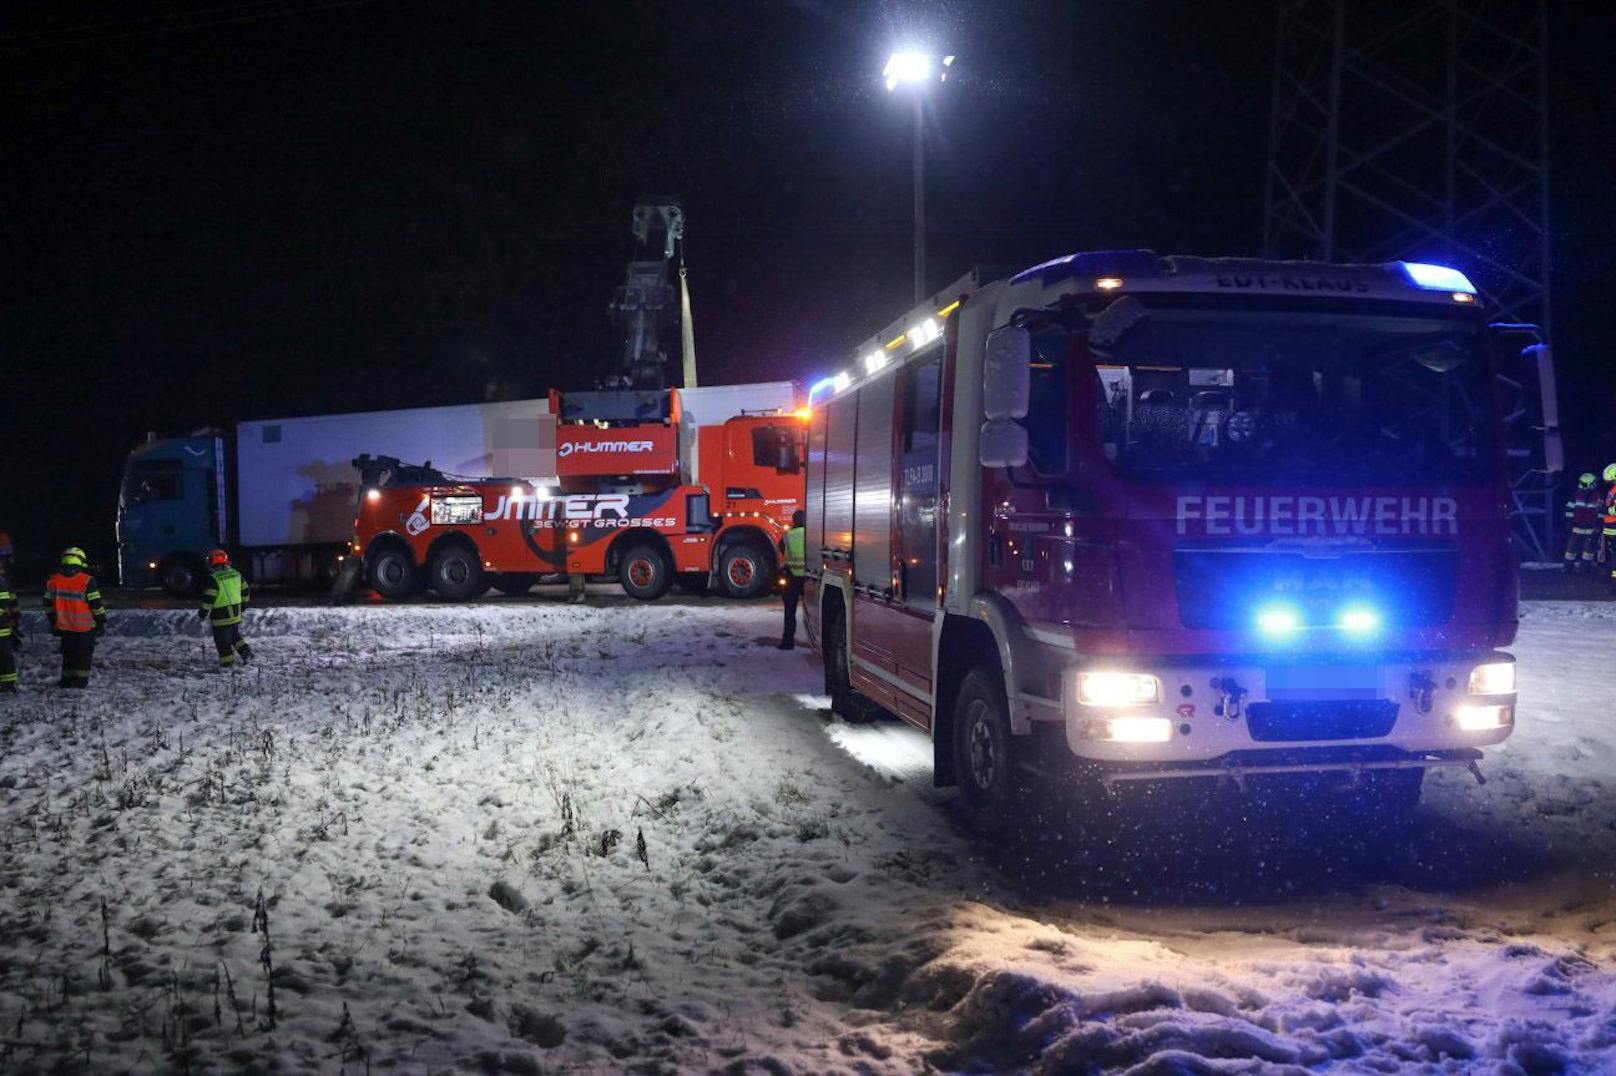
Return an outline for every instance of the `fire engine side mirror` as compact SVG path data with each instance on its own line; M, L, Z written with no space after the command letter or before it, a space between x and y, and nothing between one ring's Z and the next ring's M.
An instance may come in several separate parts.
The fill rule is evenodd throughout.
M979 461L983 467L1016 467L1024 465L1028 458L1028 435L1025 427L1013 419L998 418L986 420L982 425L979 432Z
M1031 344L1030 333L1020 326L1007 326L990 333L986 342L982 379L984 417L989 420L1021 419L1027 415L1030 401L1030 382Z
M1564 450L1562 437L1558 422L1557 394L1553 353L1549 344L1542 343L1526 349L1534 355L1539 382L1538 389L1544 428L1544 470L1553 475L1564 471Z

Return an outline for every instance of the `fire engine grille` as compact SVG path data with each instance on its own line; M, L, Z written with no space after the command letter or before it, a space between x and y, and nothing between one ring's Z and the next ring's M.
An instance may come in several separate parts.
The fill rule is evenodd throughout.
M1338 700L1332 701L1266 702L1249 704L1246 711L1248 728L1254 742L1324 741L1376 738L1389 734L1394 725L1399 707L1397 703L1389 700Z
M1441 625L1452 617L1458 567L1458 550L1451 548L1355 551L1325 558L1278 551L1176 550L1175 578L1181 621L1187 628L1238 628L1250 626L1254 609L1280 598L1300 605L1305 625L1331 624L1340 606L1349 601L1366 603L1377 610L1387 626L1424 627Z

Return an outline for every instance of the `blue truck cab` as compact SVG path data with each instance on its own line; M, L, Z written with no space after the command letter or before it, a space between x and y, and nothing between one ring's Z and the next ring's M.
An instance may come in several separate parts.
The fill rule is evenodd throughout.
M224 440L216 436L193 436L184 438L150 439L133 450L127 459L119 495L117 525L120 585L127 587L160 586L174 594L194 593L205 571L207 550L228 545L224 448Z

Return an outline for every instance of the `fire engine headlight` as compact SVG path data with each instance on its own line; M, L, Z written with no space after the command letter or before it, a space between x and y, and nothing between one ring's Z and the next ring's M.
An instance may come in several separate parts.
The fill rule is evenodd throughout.
M1454 713L1454 721L1461 731L1477 732L1489 731L1510 726L1513 722L1513 707L1508 705L1466 705L1458 708Z
M1172 736L1172 723L1168 718L1132 716L1085 720L1082 725L1083 734L1086 739L1118 743L1166 743Z
M1479 665L1473 668L1469 676L1468 693L1472 695L1481 695L1485 696L1511 694L1516 691L1515 662L1495 662Z
M1085 672L1077 673L1077 699L1083 706L1112 707L1152 703L1160 700L1160 683L1154 675L1119 672Z

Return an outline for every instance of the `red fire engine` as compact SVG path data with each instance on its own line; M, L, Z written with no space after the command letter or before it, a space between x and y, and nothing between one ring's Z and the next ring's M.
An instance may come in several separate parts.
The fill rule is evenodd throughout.
M807 620L835 710L855 720L880 707L932 734L938 784L957 784L976 812L1003 817L1027 772L1072 772L1102 784L1206 778L1289 782L1362 794L1367 808L1411 809L1427 767L1470 766L1513 730L1516 702L1513 658L1496 650L1515 637L1516 591L1495 368L1503 351L1469 281L1455 269L1414 263L1356 266L1166 257L1137 251L1070 256L981 287L967 277L862 346L849 369L813 388L807 480Z
M576 394L550 410L564 419L539 437L556 474L550 479L505 478L468 481L394 460L355 460L368 477L355 526L354 553L363 557L365 578L385 599L405 598L427 585L441 597L465 601L494 586L507 593L523 593L543 577L560 575L617 581L636 599L659 598L676 578L694 588L714 584L729 597L756 598L776 585L779 541L802 502L806 412L740 413L715 424L697 426L682 413L679 389L645 394ZM659 400L662 416L651 420L606 417L565 419L592 409L568 405L592 395L611 401L626 397ZM744 398L750 385L694 391Z

